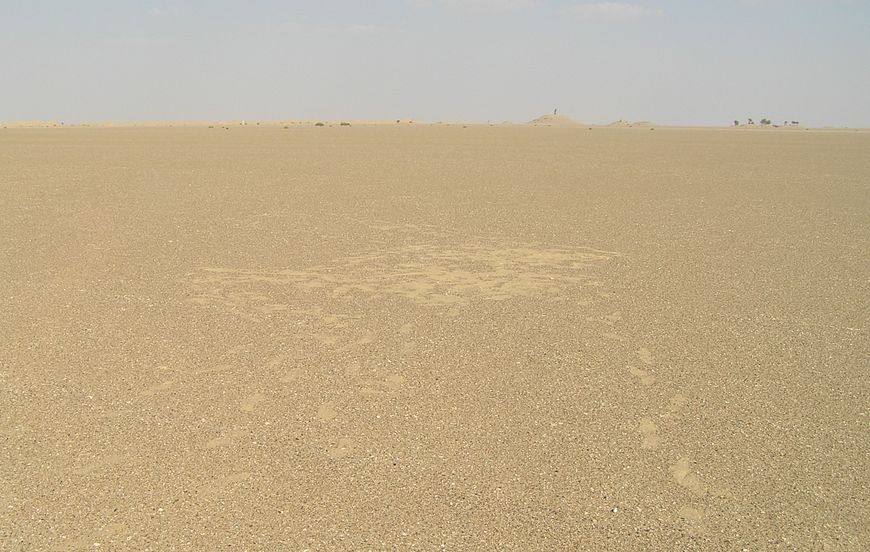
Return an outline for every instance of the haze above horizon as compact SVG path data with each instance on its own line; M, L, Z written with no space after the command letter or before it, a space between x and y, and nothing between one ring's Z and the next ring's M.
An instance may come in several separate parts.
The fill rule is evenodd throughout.
M870 3L862 0L778 0L585 2L564 0L395 0L306 2L194 0L126 2L91 0L76 3L36 1L24 3L0 2L0 70L0 121L43 119L71 122L102 121L224 119L410 119L432 121L526 121L555 108L579 121L600 124L620 119L679 125L725 125L736 119L797 120L808 126L870 126Z

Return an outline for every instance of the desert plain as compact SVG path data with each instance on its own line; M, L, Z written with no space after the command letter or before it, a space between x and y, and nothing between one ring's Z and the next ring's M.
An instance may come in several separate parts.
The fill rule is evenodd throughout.
M868 306L870 288L870 132L401 124L383 125L0 129L0 551L85 550L870 550L870 413Z

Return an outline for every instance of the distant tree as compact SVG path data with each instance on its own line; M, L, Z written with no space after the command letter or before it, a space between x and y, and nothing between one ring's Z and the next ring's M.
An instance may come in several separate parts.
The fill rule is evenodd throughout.
M798 121L791 121L791 124L797 126L800 124Z
M748 120L748 124L750 125L754 125L754 122L752 118L749 118Z
M760 122L761 125L770 125L771 123L771 121L769 119L763 118Z
M734 120L734 127L739 126L739 120Z

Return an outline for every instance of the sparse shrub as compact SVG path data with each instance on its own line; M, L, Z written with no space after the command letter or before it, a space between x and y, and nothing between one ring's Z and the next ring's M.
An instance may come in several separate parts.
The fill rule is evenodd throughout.
M347 122L342 122L341 121L340 126L345 126L350 127L351 125L351 123Z
M740 123L739 120L734 120L734 123L733 121L735 128L737 125L738 127Z
M771 124L771 122L769 119L763 118L760 122L761 125L765 125L766 126Z
M289 129L289 126L286 125L282 128L286 129Z
M314 124L316 125L314 126L319 127L323 127L325 126L323 122L318 122Z

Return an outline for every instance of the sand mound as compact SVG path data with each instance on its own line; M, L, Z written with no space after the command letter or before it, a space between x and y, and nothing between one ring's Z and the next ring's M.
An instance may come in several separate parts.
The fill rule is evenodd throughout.
M546 114L531 121L527 124L534 125L558 126L565 127L583 126L580 123L567 116L559 115Z

